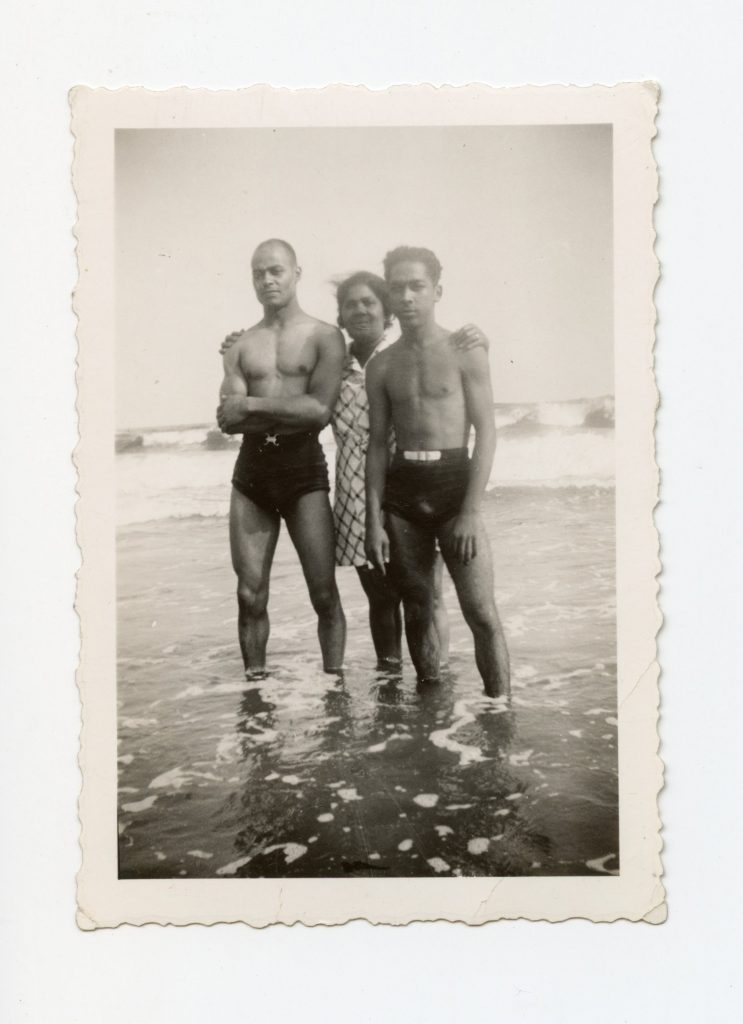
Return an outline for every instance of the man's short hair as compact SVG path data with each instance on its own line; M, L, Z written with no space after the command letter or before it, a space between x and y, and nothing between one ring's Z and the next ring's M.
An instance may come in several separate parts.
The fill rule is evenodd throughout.
M434 285L439 283L442 271L442 266L436 255L429 249L423 247L399 246L387 253L383 261L385 278L388 282L393 267L400 262L418 262L424 265Z
M291 244L284 240L279 238L269 238L260 243L256 248L254 252L257 252L259 249L271 246L278 246L284 249L284 250L290 258L294 266L298 266L298 260L295 250Z
M383 310L384 324L386 328L390 327L392 322L392 314L389 299L389 295L386 282L379 276L367 271L358 271L340 282L337 286L336 296L338 308L337 321L339 328L344 329L341 310L350 289L356 285L363 285L369 288L381 303Z

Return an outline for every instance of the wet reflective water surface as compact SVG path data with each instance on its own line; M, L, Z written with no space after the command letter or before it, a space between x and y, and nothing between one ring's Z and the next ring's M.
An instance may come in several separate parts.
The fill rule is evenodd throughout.
M272 577L270 675L259 683L242 680L225 520L205 519L166 520L125 528L119 535L119 877L303 877L604 874L618 872L613 490L602 488L523 488L489 494L485 511L496 564L496 597L511 651L513 686L511 702L486 698L474 664L471 639L450 584L445 596L451 619L451 664L440 685L419 693L407 657L401 676L376 671L363 594L352 570L338 572L349 628L347 667L341 678L321 672L314 619L293 550L282 534Z

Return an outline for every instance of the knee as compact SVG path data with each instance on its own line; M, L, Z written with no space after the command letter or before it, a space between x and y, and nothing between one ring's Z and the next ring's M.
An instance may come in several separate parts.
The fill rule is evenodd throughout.
M328 616L334 613L339 603L339 600L336 587L334 585L314 587L310 594L311 602L316 614L320 617Z
M498 619L494 603L485 603L483 604L475 604L462 608L462 613L469 627L476 632L488 635L495 635L498 627Z
M409 584L403 589L402 596L406 618L430 618L434 611L434 599L430 588L422 584Z
M240 612L252 618L262 617L266 613L268 601L268 589L264 587L259 587L251 586L246 581L239 580L237 590L238 603Z

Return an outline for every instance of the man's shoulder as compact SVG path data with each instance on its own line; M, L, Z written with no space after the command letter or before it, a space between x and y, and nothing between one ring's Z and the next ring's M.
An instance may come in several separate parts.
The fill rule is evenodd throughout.
M398 338L388 344L375 357L375 361L379 361L383 366L388 366L395 361L403 351L402 338Z
M265 327L262 321L258 321L257 323L236 333L236 339L233 347L244 346L264 331Z
M341 332L338 327L314 317L307 316L302 325L307 329L308 336L320 347L345 354L345 343Z
M314 334L319 337L329 337L342 336L338 327L321 319L304 314L302 323Z
M385 348L375 353L373 357L368 362L366 366L366 376L367 382L371 381L373 383L384 379L390 367L394 362L396 357L400 350L400 340L398 339L384 346Z
M261 330L261 322L233 334L234 341L230 347L223 352L223 365L228 372L240 369L244 359L249 358L251 347L251 341L259 335Z
M481 345L466 347L456 344L455 337L459 332L450 330L447 341L448 349L462 372L466 374L479 374L489 370L489 357L487 349Z

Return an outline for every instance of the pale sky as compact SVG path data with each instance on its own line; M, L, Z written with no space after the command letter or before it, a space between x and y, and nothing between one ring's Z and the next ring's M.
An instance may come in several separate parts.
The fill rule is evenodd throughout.
M250 260L254 246L266 237L284 237L296 247L303 273L298 296L306 312L335 323L334 279L362 268L379 273L384 252L402 243L433 248L444 266L438 321L450 329L475 321L490 337L494 397L497 402L559 400L613 393L612 208L612 146L610 125L552 127L180 129L118 131L116 140L117 426L121 428L206 422L213 420L222 373L218 348L225 333L259 321L261 312L251 286Z

